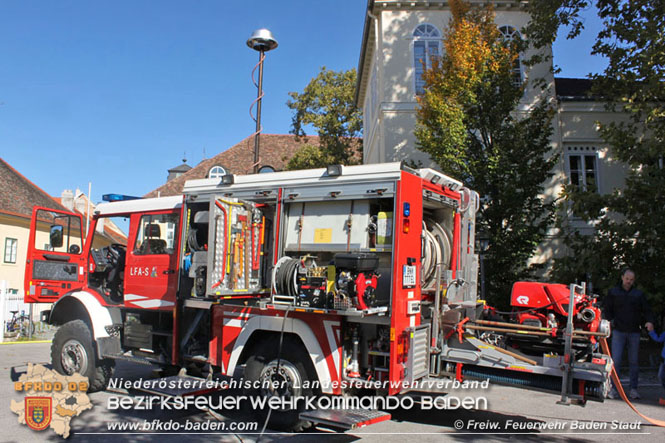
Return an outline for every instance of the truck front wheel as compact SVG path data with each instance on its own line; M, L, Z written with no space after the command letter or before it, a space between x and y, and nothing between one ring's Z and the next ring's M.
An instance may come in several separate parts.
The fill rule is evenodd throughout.
M60 373L64 375L70 375L78 373L88 378L89 382L89 392L103 390L112 374L113 366L112 361L106 360L98 360L94 349L91 331L87 324L81 320L72 320L61 326L57 331L53 340L51 350L52 366Z

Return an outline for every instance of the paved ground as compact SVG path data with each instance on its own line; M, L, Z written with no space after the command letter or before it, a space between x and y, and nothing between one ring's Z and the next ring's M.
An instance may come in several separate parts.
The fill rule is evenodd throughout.
M347 442L356 440L390 442L415 441L423 442L444 440L457 441L477 440L504 441L514 439L543 442L568 441L604 441L615 442L638 441L664 441L665 430L649 425L619 400L609 400L604 403L589 402L586 407L557 405L558 396L553 395L493 385L489 390L456 392L460 397L487 398L488 410L400 410L392 411L392 420L348 433L331 433L324 430L313 430L314 434L286 435L267 430L261 441L293 440L303 442L319 439ZM188 441L259 441L258 433L203 434L149 433L110 433L107 423L143 423L158 419L184 425L188 423L207 423L210 417L198 410L162 412L158 410L116 412L107 409L108 399L124 397L114 392L102 392L89 395L95 407L73 420L71 442L103 441L154 441L181 442L185 437ZM12 381L25 372L27 363L39 363L48 365L50 344L46 343L0 345L0 441L7 442L60 441L60 437L48 429L38 434L17 422L17 417L9 409L10 398L23 399L14 390ZM658 396L665 396L662 388L655 381L653 374L646 373L640 391L643 397L637 404L639 410L650 417L665 420L665 407L657 405ZM120 362L115 375L129 380L138 377L151 377L151 367ZM228 427L233 423L243 423L250 419L236 413L232 418L221 417ZM557 429L534 432L533 427L550 426ZM612 429L617 426L632 427L640 429ZM493 432L481 427L498 426ZM596 428L596 430L579 429L575 427Z

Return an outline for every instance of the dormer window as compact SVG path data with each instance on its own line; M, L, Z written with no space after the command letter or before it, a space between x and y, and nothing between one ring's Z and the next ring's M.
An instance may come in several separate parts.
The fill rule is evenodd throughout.
M227 174L226 170L222 167L218 165L215 165L210 169L208 174L208 178L215 179L222 179L220 178Z

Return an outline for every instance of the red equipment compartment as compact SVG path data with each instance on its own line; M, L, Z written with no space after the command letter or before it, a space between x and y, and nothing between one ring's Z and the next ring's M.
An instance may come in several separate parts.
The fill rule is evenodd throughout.
M511 306L519 308L542 308L554 305L554 310L563 315L568 314L563 308L563 304L567 305L569 300L570 292L569 288L562 284L548 284L537 282L523 282L514 283L511 294Z

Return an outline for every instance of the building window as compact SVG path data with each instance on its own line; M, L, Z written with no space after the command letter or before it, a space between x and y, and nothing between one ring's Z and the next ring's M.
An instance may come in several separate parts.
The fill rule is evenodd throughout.
M17 239L7 237L5 243L4 263L16 263L17 257L17 243L18 243Z
M208 178L214 178L212 179L220 178L226 175L226 171L223 167L216 165L211 168L208 174Z
M433 57L439 57L441 53L441 33L436 27L430 24L421 24L414 30L413 35L414 41L413 45L414 59L415 81L415 91L417 95L423 94L425 83L423 77L425 69L431 68L432 60Z
M522 38L519 32L514 27L507 25L499 26L499 30L503 36L504 40L508 43L518 40ZM521 87L523 80L521 63L519 55L515 61L513 68L513 85L516 87Z
M272 166L266 165L263 166L259 168L258 173L270 173L275 172L275 170Z
M569 146L566 151L566 166L570 184L584 191L599 192L598 167L598 157L596 147L573 146Z

